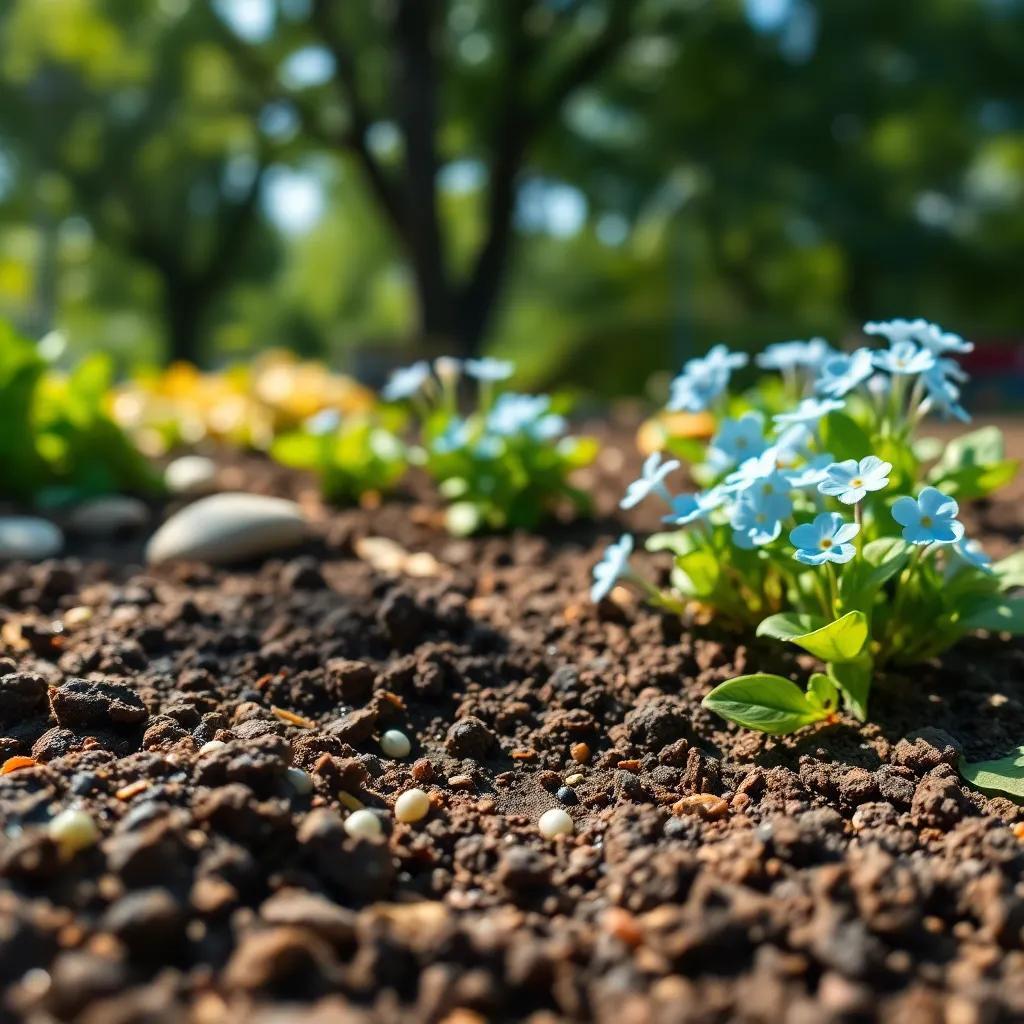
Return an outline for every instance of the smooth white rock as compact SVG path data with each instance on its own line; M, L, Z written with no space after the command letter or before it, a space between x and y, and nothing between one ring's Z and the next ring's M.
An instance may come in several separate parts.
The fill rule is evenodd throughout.
M574 824L567 812L560 808L552 808L542 814L538 822L538 828L543 838L552 839L560 835L572 835L574 831Z
M406 823L414 823L426 817L430 810L430 803L428 794L420 789L414 788L406 791L399 795L394 804L394 813L398 821Z
M385 731L381 738L380 743L382 752L387 756L393 758L404 758L411 752L411 741L402 731L395 729Z
M110 536L123 531L136 530L145 525L149 519L149 510L145 503L136 498L122 495L110 495L89 500L75 507L67 518L66 525L71 531L97 537Z
M307 530L307 520L297 504L280 498L235 492L218 494L201 499L181 510L165 522L150 539L146 553L148 563L159 563L179 559L225 563L258 556L294 545L303 539Z
M164 473L165 484L173 494L188 494L203 493L213 488L216 475L216 465L211 458L199 455L186 455L175 459L166 466Z
M380 819L373 811L366 809L361 809L353 812L345 819L343 827L348 835L354 838L367 838L372 839L382 837L383 829Z
M63 548L64 538L60 529L50 521L38 517L26 516L0 516L0 559L23 559L33 561L41 560L56 555Z

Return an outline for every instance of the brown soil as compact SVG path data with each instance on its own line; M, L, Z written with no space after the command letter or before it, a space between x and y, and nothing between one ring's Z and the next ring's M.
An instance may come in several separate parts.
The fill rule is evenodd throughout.
M446 1022L591 1020L688 1022L982 1024L1024 1020L1024 810L969 790L955 773L957 755L996 756L1024 740L1024 644L977 639L962 644L942 661L876 686L870 726L845 721L778 741L735 730L699 707L715 684L751 667L803 675L809 664L769 641L747 642L682 625L629 600L592 607L585 596L591 564L624 522L613 517L615 498L639 460L626 439L607 447L592 475L601 495L598 522L556 527L544 534L452 541L438 532L430 499L394 499L373 510L323 511L305 479L253 459L224 464L221 485L295 494L319 516L318 536L293 556L227 571L196 565L140 569L141 538L79 548L74 559L0 569L0 611L9 658L0 657L0 758L31 754L40 764L0 776L0 980L4 1020L103 1022L342 1021ZM100 844L63 860L45 825L58 808L84 806L102 830ZM973 520L996 556L1021 542L1020 486ZM385 840L348 839L341 824L353 797L384 814ZM434 810L416 825L396 824L389 810L397 794L415 784L430 793ZM558 805L574 818L576 835L548 842L538 835L537 817ZM401 762L383 757L378 740L387 727L406 731L414 748ZM311 773L314 792L300 795L285 776L290 765ZM419 558L364 542L388 537ZM281 719L275 708L309 719L312 729ZM198 755L211 739L227 746Z

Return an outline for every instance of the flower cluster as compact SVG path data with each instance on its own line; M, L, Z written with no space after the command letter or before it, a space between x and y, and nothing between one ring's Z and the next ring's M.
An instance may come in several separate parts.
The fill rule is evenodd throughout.
M468 534L482 528L533 527L565 502L582 512L589 510L589 497L568 483L571 472L589 463L597 452L593 440L565 435L568 425L557 401L550 396L522 394L502 389L515 372L514 363L493 358L459 360L443 356L432 363L421 361L394 372L381 393L386 401L409 407L420 423L419 443L410 454L437 482L443 495L451 501L446 514L447 527L455 534ZM474 382L476 400L468 411L461 409L461 386L465 380Z
M662 504L662 520L675 529L649 538L649 550L669 550L676 556L671 591L654 596L659 606L715 615L720 621L799 644L828 663L827 684L819 679L806 693L758 678L763 697L802 701L787 722L795 728L835 713L829 687L843 697L847 710L864 717L872 670L891 661L911 662L932 656L972 629L1017 630L1024 613L1004 595L1001 575L959 521L959 501L982 496L1009 480L1017 466L1004 458L998 432L989 427L949 444L936 461L916 432L929 412L967 420L958 389L967 377L950 355L970 351L970 342L923 319L867 323L866 334L884 338L888 345L839 352L820 339L776 343L756 358L757 366L781 373L792 408L773 411L756 390L744 397L726 394L731 372L747 360L718 344L705 358L690 360L672 386L670 408L718 410L718 423L703 460L688 468L702 489L676 495L669 485L681 462L656 454L649 457L620 504L627 510L650 498ZM654 591L630 569L631 538L627 535L611 547L595 572L594 598L603 599L618 579ZM750 712L749 676L737 690L710 696L708 706L751 727L783 732L778 716Z

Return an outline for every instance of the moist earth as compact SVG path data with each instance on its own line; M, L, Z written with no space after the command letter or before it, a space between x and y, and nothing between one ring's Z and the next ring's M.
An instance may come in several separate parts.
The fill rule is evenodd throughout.
M653 512L614 515L615 500L639 462L630 436L610 437L587 482L598 493L598 519L527 534L453 541L439 529L439 508L423 487L368 509L332 510L320 506L309 479L253 457L221 456L219 484L294 497L317 519L313 538L296 553L223 571L195 563L142 568L142 536L85 544L62 560L0 568L0 759L27 755L38 763L0 776L0 979L3 1020L103 1022L335 1021L418 1022L550 1021L983 1024L1024 1020L1024 811L1008 799L974 792L956 774L957 759L999 757L1024 740L1024 644L989 637L965 641L942 659L877 683L868 726L846 719L778 740L734 729L699 706L716 683L754 668L803 678L815 663L771 641L755 641L655 613L621 590L597 608L586 599L591 565L623 527L655 528ZM1020 487L977 510L969 525L997 557L1021 542ZM102 838L70 857L48 836L47 821L71 805L90 812ZM430 794L429 817L403 825L390 812L397 795L415 785ZM342 821L358 805L381 812L382 838L349 838ZM569 812L576 834L545 841L536 822L552 806ZM401 761L384 756L378 740L388 728L406 733L413 751ZM665 577L664 561L640 556L647 570Z

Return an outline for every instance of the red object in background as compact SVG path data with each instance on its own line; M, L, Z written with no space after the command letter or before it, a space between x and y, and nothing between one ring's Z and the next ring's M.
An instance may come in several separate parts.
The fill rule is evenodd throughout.
M964 401L968 409L976 413L1002 411L1024 413L1024 340L1017 338L991 338L975 342L975 349L970 353L957 357L966 371L970 374L971 379L964 389Z

